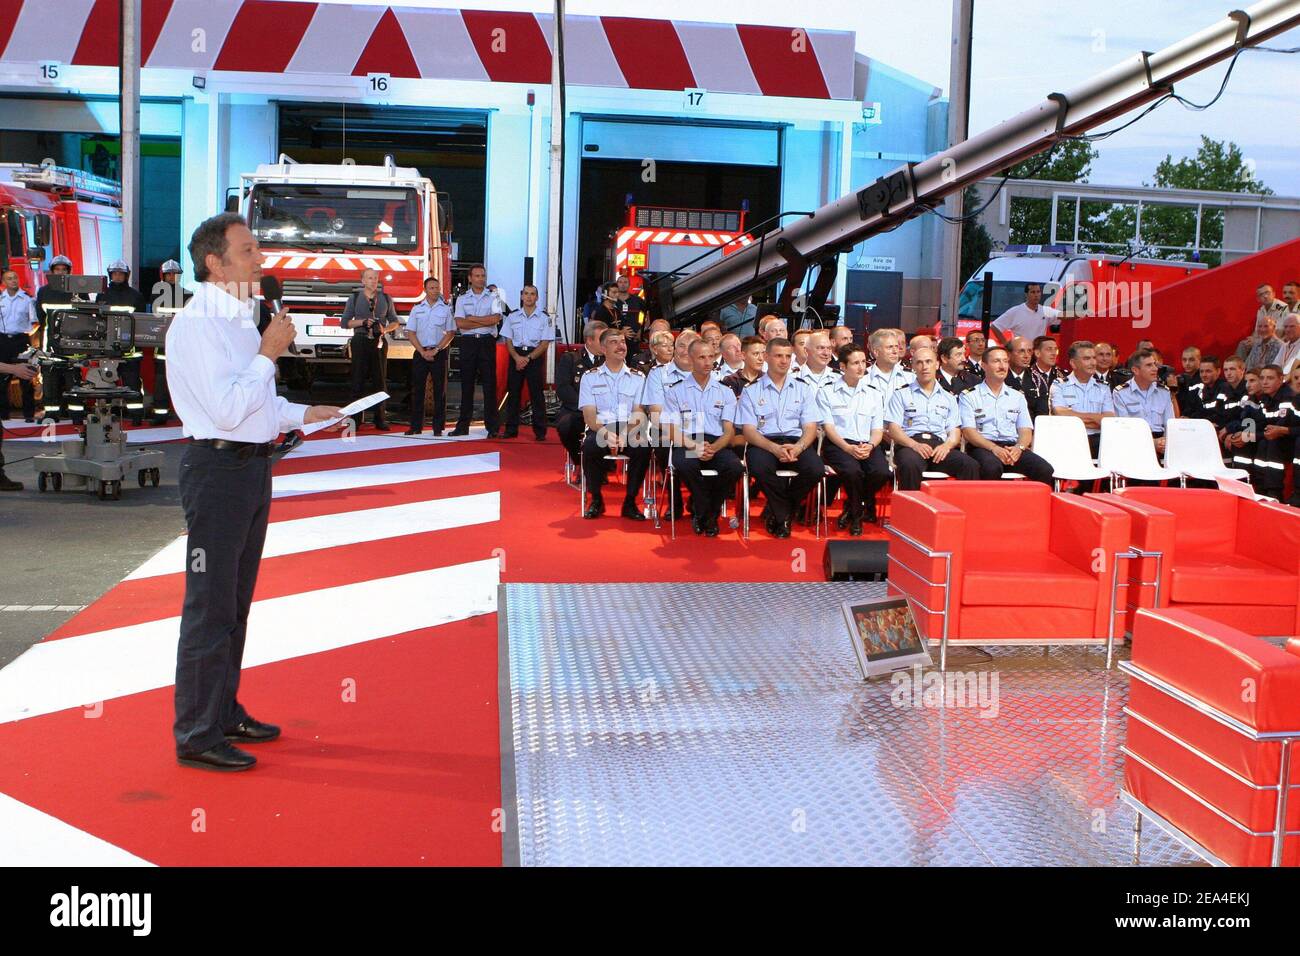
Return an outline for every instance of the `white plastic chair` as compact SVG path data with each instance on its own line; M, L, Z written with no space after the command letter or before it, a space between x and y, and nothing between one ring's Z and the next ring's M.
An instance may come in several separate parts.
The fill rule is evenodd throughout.
M1181 472L1181 486L1185 487L1188 478L1209 481L1223 479L1245 481L1250 477L1248 471L1224 465L1216 431L1213 424L1207 419L1178 418L1170 421L1167 428L1165 462L1166 467Z
M1082 419L1072 416L1056 416L1042 415L1035 418L1032 451L1052 464L1055 487L1058 492L1063 481L1089 482L1108 479L1111 473L1093 463L1086 428Z
M1110 473L1115 484L1121 487L1126 480L1157 481L1174 480L1181 477L1176 469L1161 466L1157 460L1151 428L1144 419L1127 417L1107 417L1102 420L1098 467Z

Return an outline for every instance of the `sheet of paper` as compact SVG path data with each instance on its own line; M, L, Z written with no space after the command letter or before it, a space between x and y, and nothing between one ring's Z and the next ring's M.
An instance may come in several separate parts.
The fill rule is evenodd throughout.
M320 430L331 427L349 416L363 411L389 398L388 393L381 391L359 399L342 408L342 415L335 418L315 423L304 425L301 430L304 436L310 435Z

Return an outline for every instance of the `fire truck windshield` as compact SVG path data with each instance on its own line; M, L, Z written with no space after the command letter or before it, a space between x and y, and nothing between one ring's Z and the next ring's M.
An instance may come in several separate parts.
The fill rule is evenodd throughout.
M420 203L416 190L408 188L366 187L347 185L285 184L258 184L253 188L249 217L251 227L261 246L304 248L326 246L347 249L378 248L396 252L416 252L420 242Z

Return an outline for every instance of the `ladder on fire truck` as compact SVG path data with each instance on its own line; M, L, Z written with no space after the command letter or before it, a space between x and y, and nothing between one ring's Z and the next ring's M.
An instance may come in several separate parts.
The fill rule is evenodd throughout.
M55 194L63 199L117 206L121 205L121 186L117 181L75 169L47 164L37 165L16 163L12 164L0 164L0 168L8 169L11 181L32 189Z
M818 275L807 297L807 307L820 314L836 277L838 257L867 239L937 207L944 198L993 173L1048 150L1059 141L1077 136L1134 109L1173 95L1173 84L1300 25L1300 0L1264 0L1245 10L1232 10L1225 19L1158 52L1140 52L1068 93L1051 93L1041 104L919 163L910 163L782 228L762 234L754 243L682 278L668 273L650 283L651 306L675 325L785 280L785 302L812 268Z

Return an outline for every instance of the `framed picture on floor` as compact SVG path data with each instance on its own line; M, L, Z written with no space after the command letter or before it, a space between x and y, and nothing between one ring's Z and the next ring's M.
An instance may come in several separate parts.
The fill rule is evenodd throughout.
M842 607L847 629L864 679L919 664L925 667L931 663L926 643L918 633L911 609L906 599L900 597L842 603Z

